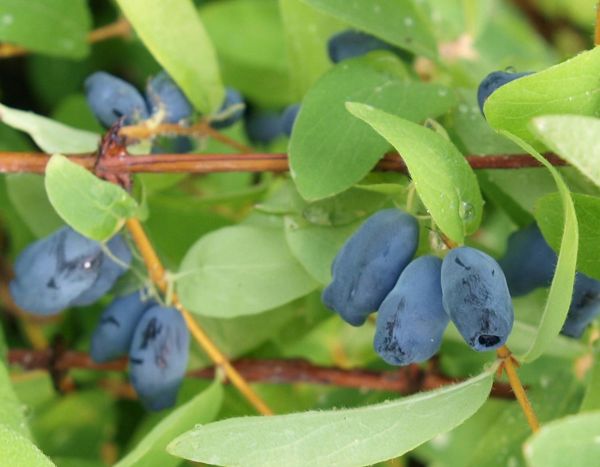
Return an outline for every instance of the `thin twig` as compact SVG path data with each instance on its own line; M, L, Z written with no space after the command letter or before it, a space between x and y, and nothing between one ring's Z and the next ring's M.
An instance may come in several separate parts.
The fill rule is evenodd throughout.
M128 37L131 33L131 27L126 19L122 18L114 22L91 31L88 35L87 42L91 44L117 37ZM7 43L4 43L0 45L0 58L9 58L26 55L31 51L23 47Z
M277 384L308 383L360 389L395 392L406 395L455 383L459 381L415 364L388 371L375 371L360 369L345 369L334 367L319 366L302 359L251 359L245 358L230 363L247 381ZM82 369L94 371L121 372L127 370L127 359L123 358L106 363L99 364L94 362L86 352L65 351L53 362L59 371ZM26 349L11 349L8 353L8 363L29 370L48 370L52 362L50 349L41 351ZM508 384L495 382L492 395L497 398L510 399L515 398ZM190 370L187 376L193 378L214 379L215 367Z
M516 398L520 405L529 425L534 433L538 431L540 427L538 419L528 398L525 390L521 382L515 367L518 366L518 363L510 351L507 346L503 346L497 350L497 356L501 361L501 365L499 368L499 372L505 371Z
M227 172L284 172L289 170L289 162L286 154L269 154L242 153L238 154L166 154L127 156L103 162L103 172L117 174L125 173L204 173ZM50 155L36 152L0 152L0 173L44 173ZM496 155L482 156L472 155L465 157L473 169L516 169L541 167L541 164L529 155ZM407 173L407 168L403 160L396 154L387 154L375 165L374 170ZM95 156L91 154L69 156L70 160L90 170L94 168ZM553 153L544 155L553 166L563 166L568 164Z

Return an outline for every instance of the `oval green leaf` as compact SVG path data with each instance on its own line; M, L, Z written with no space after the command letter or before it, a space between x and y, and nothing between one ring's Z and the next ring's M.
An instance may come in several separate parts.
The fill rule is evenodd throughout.
M19 467L23 466L32 467L54 467L55 465L27 438L3 424L0 422L0 458L4 467Z
M184 305L191 311L200 315L224 318L255 314L277 307L307 294L318 286L292 255L287 246L282 230L254 227L241 225L218 230L201 238L188 252L183 260L177 285L178 295Z
M455 427L474 414L486 400L491 388L493 373L492 369L463 383L389 402L354 409L315 411L268 417L244 417L221 421L197 428L175 439L168 447L168 451L174 455L193 461L225 466L238 465L249 467L325 465L363 466L397 457L430 439Z
M403 119L367 105L356 103L347 103L348 111L356 117L368 123L375 131L388 140L401 155L408 168L418 194L434 220L444 234L457 243L462 244L465 235L475 232L481 221L483 202L476 176L463 156L452 143L433 131Z
M143 42L155 58L167 71L197 109L204 113L210 113L218 110L223 102L225 92L221 79L216 54L212 43L191 0L171 0L167 2L160 0L117 0L118 4Z
M46 166L45 183L46 191L51 204L62 219L74 229L86 237L102 242L112 237L122 226L126 219L135 216L139 208L137 202L122 188L114 184L102 180L62 155L54 154Z

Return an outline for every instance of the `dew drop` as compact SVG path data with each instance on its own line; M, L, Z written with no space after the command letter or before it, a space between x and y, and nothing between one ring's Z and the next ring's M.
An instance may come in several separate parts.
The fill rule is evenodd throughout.
M9 14L4 14L0 19L0 23L1 21L2 25L7 26L11 25L14 21L14 17L13 16Z
M468 221L472 219L474 215L474 210L473 206L469 203L464 201L462 201L459 207L459 215L463 221Z
M404 17L404 22L405 26L410 27L412 27L414 23L414 20L412 18L408 17L406 17L405 19Z

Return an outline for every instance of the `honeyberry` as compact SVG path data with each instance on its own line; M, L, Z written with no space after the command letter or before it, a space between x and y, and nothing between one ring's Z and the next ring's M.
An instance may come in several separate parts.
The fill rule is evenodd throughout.
M387 295L391 291L403 270L413 257L418 244L418 223L414 217L397 209L385 209L371 216L361 226L346 242L337 255L332 266L333 280L325 289L322 295L323 303L329 308L337 312L348 323L355 326L363 324L369 314L377 310Z
M95 362L102 363L127 354L130 348L134 331L144 312L157 303L153 300L143 299L141 290L116 298L103 312L92 336L90 352L91 357Z
M245 127L248 138L254 143L266 144L270 143L282 135L282 131L280 115L276 112L270 111L265 111L261 112L253 112L248 115L245 120Z
M190 117L193 112L193 107L180 88L167 73L166 71L162 71L147 82L146 93L148 103L148 107L154 116L159 112L163 111L163 117L161 121L168 123L177 123Z
M189 351L189 334L184 319L176 309L159 306L154 306L145 311L141 319L135 329L129 353L130 373L130 379L140 399L147 409L157 411L167 408L175 404L178 390L183 380L187 366Z
M285 108L281 116L281 123L282 131L286 136L290 137L292 133L294 123L300 110L300 104L294 104Z
M117 77L105 72L95 72L86 79L84 84L87 101L92 111L101 124L107 127L111 127L120 117L125 117L124 121L127 125L148 118L148 112L145 100L135 87L129 83Z
M586 328L600 313L600 281L589 277L581 273L577 273L575 279L573 295L571 303L566 320L561 331L562 334L571 337L578 338L582 335Z
M522 72L518 73L505 71L494 71L486 76L479 85L477 95L479 107L482 114L484 115L484 110L483 110L485 102L492 93L500 87L510 82L525 76L532 74L532 72Z
M505 343L512 329L514 317L511 299L504 275L498 263L491 257L483 252L471 247L461 247L451 250L443 261L441 272L441 280L444 308L462 336L471 347L478 351L486 351L500 347Z
M222 129L227 128L233 125L243 117L245 108L244 100L240 92L233 88L227 86L226 91L226 95L223 103L218 113L225 116L223 119L216 119L211 122L211 126L217 129Z
M555 253L546 242L536 223L511 234L508 239L506 253L499 263L504 272L510 292L513 297L522 296L540 287L548 286L551 282L557 262L557 257Z
M433 256L423 256L411 262L401 274L396 284L384 300L378 311L374 344L375 351L388 363L394 365L406 365L427 360L439 350L444 332L450 319L443 308L441 282L441 260Z
M375 50L395 50L394 46L383 41L374 36L364 32L349 29L340 32L332 36L328 42L328 55L333 63L337 63L343 60L360 56Z
M131 260L131 253L120 237L113 238L107 245L119 259L121 264L117 264L103 252L102 246L97 242L84 237L68 227L64 227L50 235L28 246L15 260L15 276L10 285L11 296L18 306L34 314L47 315L55 314L68 307L77 304L88 304L104 295L114 282L125 270Z

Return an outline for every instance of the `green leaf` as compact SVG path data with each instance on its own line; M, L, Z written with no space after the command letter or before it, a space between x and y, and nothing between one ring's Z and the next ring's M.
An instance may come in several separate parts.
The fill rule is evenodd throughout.
M585 395L580 408L580 412L587 412L600 410L600 349L597 348L598 343L596 343L596 348L592 355L593 359L593 363L591 368L588 373L588 380Z
M11 203L27 226L34 235L41 238L53 232L63 225L63 221L58 215L50 203L45 189L43 176L36 174L12 174L6 176L6 188Z
M559 173L547 160L532 147L515 135L503 131L503 133L546 167L551 174L557 186L561 199L562 208L565 220L555 273L552 282L543 314L538 328L538 332L527 351L520 359L527 361L533 361L541 355L559 333L565 320L570 306L576 269L576 262L578 250L579 235L577 219L573 201L569 190Z
M599 440L600 426L600 411L596 411L563 418L542 426L540 430L529 439L525 445L524 451L529 467L587 467L597 464L600 454L600 444Z
M12 127L28 133L38 146L44 151L51 154L60 152L70 154L91 152L97 149L100 139L98 135L85 131L72 128L45 117L40 116L34 113L15 109L0 104L0 121Z
M491 127L511 133L529 143L535 142L536 138L529 126L531 119L538 116L553 114L570 114L595 116L600 106L600 86L597 79L600 74L600 48L596 48L582 53L567 61L537 73L517 79L497 89L487 100L484 107L486 117Z
M411 121L419 122L428 117L436 117L446 112L455 102L455 97L448 89L442 86L409 81L403 65L390 53L381 52L341 63L329 71L315 84L304 98L301 110L295 123L289 149L291 172L300 194L307 200L317 200L342 192L361 180L373 167L389 147L388 143L362 122L352 117L345 109L345 102L350 101L363 102L396 114Z
M86 0L53 0L49 2L45 0L3 0L0 4L0 40L27 48L32 51L60 57L81 58L88 54L90 48L86 39L92 23Z
M120 7L147 48L181 88L196 108L203 113L211 113L218 110L223 102L225 92L221 79L215 51L209 37L191 0L173 0L166 2L159 0L116 0Z
M125 467L141 465L147 467L158 466L156 467L176 466L180 464L180 460L167 453L166 446L177 436L193 428L198 424L208 423L215 419L219 412L223 401L223 389L220 383L215 381L212 385L189 401L173 411L152 429L137 446L115 465L115 467Z
M55 466L30 440L2 423L0 423L0 458L4 467L20 467L24 466L31 467L50 467Z
M200 15L216 49L224 80L229 85L239 90L247 100L264 107L280 107L290 103L291 78L288 63L283 25L277 2L273 0L231 0L207 3L200 8ZM232 24L235 24L235 33L232 33Z
M598 163L600 156L600 119L596 118L570 115L559 115L555 116L547 116L535 118L532 123L531 129L548 148L576 167L579 171L596 185L600 187L600 168Z
M26 422L25 413L24 409L20 401L17 397L10 381L10 376L4 363L4 354L0 360L0 425L17 433L26 437L30 437L29 429ZM0 450L2 443L0 442Z
M313 83L326 71L331 67L332 63L327 54L327 41L335 33L343 28L343 23L329 15L323 13L307 5L300 0L279 0L279 6L285 30L289 59L290 73L296 97L299 101L303 97Z
M189 460L217 465L270 466L331 465L362 466L397 457L439 434L452 429L474 414L485 401L490 391L493 377L493 368L463 383L389 402L359 408L299 413L269 417L255 417L234 418L199 427L175 439L167 448L170 453Z
M49 200L56 211L66 223L81 234L98 241L105 241L112 237L122 226L127 218L135 216L138 210L138 204L127 192L117 185L102 180L62 155L54 154L46 167L45 185Z
M388 140L401 155L408 168L418 194L434 220L444 234L459 244L463 243L465 235L472 233L477 229L481 221L483 202L476 177L465 159L452 143L433 131L367 105L356 103L348 103L347 107L350 113L369 124L376 131Z
M437 58L437 46L431 30L429 24L424 21L412 1L382 0L373 0L366 2L356 2L349 6L348 0L303 0L308 4L340 19L357 28L372 34L390 43L419 55L423 55L430 58Z
M596 278L600 279L600 198L583 194L573 193L571 195L574 204L579 230L579 239L577 263L577 270ZM555 251L559 251L564 222L564 216L562 210L556 208L561 202L559 193L554 193L545 196L537 201L535 214L536 220L546 240Z
M307 294L317 287L317 283L308 275L292 255L287 247L283 232L278 229L267 229L241 225L218 230L201 238L188 252L183 260L177 285L178 294L183 304L192 311L200 315L226 318L259 313L282 305Z

